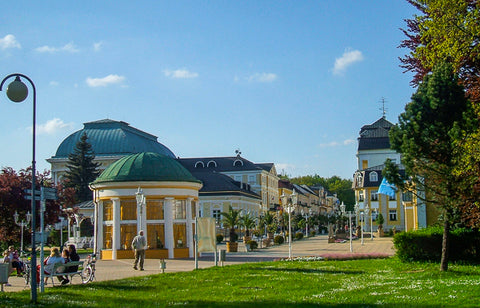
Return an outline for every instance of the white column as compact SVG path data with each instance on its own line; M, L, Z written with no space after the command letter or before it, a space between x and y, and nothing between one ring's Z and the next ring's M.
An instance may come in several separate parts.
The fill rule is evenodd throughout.
M97 202L97 206L95 206L95 223L96 245L96 249L93 253L98 253L104 248L103 245L103 201L98 200Z
M174 258L174 246L175 248L173 229L173 208L174 198L170 197L166 197L165 200L164 205L165 237L165 246L168 250L168 257L170 258Z
M120 235L120 199L118 198L112 198L113 208L113 220L112 241L112 260L116 260L117 258L117 250L120 249L120 242L121 238Z
M194 257L194 249L193 232L194 220L192 220L192 202L193 198L189 197L191 198L187 198L186 203L186 227L187 245L189 248L189 257Z

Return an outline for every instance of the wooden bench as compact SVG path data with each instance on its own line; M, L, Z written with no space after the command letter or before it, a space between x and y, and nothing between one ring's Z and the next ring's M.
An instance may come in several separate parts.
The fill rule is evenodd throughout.
M69 278L69 282L71 285L72 281L72 277L76 275L82 276L81 275L83 270L79 267L84 265L84 261L72 261L64 264L60 263L55 263L51 274L44 273L44 278L51 278L52 281L52 285L55 285L54 278L55 277L62 276L66 276ZM65 272L63 271L68 270L69 267L73 267L74 266L78 266L78 270L74 272Z

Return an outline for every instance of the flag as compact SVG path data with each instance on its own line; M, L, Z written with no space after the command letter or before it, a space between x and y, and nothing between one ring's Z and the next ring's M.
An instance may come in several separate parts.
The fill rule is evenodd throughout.
M200 218L197 218L197 234L198 252L214 252L216 249L216 244L215 223L215 219L211 217L204 217Z
M387 195L391 197L394 197L396 193L397 189L395 185L390 183L385 179L387 178L383 178L383 179L380 186L379 187L378 193Z

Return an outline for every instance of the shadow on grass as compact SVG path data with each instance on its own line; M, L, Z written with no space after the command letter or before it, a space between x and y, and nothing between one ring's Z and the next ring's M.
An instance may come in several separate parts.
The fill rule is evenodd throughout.
M252 270L276 271L279 272L290 272L307 273L311 273L338 274L350 274L354 275L361 274L365 274L365 271L351 270L335 270L317 269L295 268L278 268L262 267L258 267L256 268L252 268Z

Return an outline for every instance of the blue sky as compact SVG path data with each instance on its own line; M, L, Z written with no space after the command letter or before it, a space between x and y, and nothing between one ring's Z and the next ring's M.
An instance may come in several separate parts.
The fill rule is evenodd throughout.
M243 1L12 1L0 10L0 78L19 71L34 80L37 91L37 169L50 169L46 159L54 155L59 144L64 138L83 127L83 123L107 118L124 121L137 128L157 136L159 141L181 157L233 156L238 147L244 157L254 162L274 162L278 172L293 176L315 174L326 177L336 175L350 179L356 168L357 137L361 126L372 123L382 116L380 99L385 98L388 120L395 123L415 89L410 86L411 74L403 72L398 59L408 50L397 48L404 36L399 28L405 28L405 20L417 12L405 0ZM21 104L10 102L3 91L0 95L0 145L0 167L26 168L31 162L31 144L32 110L31 97Z

